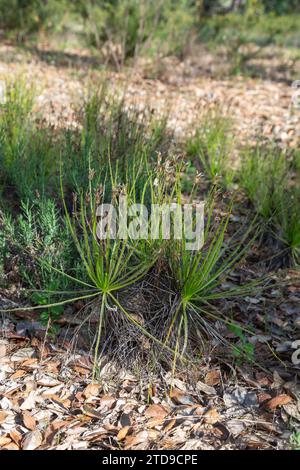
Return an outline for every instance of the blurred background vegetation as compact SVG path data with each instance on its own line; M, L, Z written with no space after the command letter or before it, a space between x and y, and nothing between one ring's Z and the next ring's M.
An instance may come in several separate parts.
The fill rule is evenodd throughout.
M0 25L2 37L24 44L31 43L45 38L49 41L56 39L56 46L60 48L70 47L87 47L99 52L109 61L119 66L132 59L141 56L183 55L190 41L199 41L214 47L220 45L227 47L229 57L233 56L233 70L238 71L248 59L249 51L243 51L244 45L250 43L259 48L272 44L282 47L299 48L300 44L299 32L300 0L77 0L0 0ZM250 56L257 54L256 49L251 51Z

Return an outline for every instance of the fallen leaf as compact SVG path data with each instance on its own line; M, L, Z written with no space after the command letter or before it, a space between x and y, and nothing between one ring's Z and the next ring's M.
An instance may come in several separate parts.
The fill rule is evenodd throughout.
M36 393L35 391L31 391L28 396L23 402L20 407L21 410L31 410L35 408L36 400Z
M241 420L236 419L232 419L228 421L227 420L226 425L233 437L236 437L240 435L246 428L245 422L244 424Z
M289 403L293 400L292 399L289 395L283 394L282 394L273 398L269 401L265 405L267 409L271 410L275 410L276 408Z
M94 397L98 396L99 393L101 389L101 385L99 384L92 383L88 385L83 392L83 396L86 398Z
M284 411L290 416L300 422L300 401L298 405L293 403L291 403L284 405L283 406Z
M10 437L2 436L0 436L0 447L2 447L11 442L12 442Z
M25 410L22 416L23 418L23 423L26 428L32 431L36 428L36 421L31 415L31 414L26 411Z
M86 376L90 374L89 369L86 368L81 366L74 365L73 368L73 370L76 370L74 371L81 375L85 375Z
M202 392L208 395L216 395L216 390L214 387L200 381L199 380L196 384L196 387L197 391Z
M43 439L41 432L39 430L35 430L30 432L26 434L22 444L22 449L25 450L34 450L39 447L42 443Z
M214 424L220 421L220 416L216 409L214 408L213 408L209 410L203 415L205 423L208 424Z
M151 405L146 409L145 414L146 417L158 418L162 419L168 415L168 412L163 406L154 404L152 405Z
M18 445L13 442L11 442L7 444L2 447L2 448L7 450L18 451L19 449Z
M60 381L55 378L50 376L51 375L45 375L38 379L37 384L44 387L53 387L58 386L62 383Z
M218 385L220 382L220 378L221 378L219 369L213 369L207 373L204 380L207 385L212 386Z
M14 362L24 361L28 359L33 357L35 354L35 350L32 348L21 348L23 349L19 349L16 353L11 356L11 361Z
M8 413L4 411L0 411L0 426L4 421L5 423L6 418L8 415Z
M52 397L61 391L64 386L65 385L61 384L53 387L50 387L43 391L41 394L42 397L48 398Z
M29 367L33 365L38 363L38 358L28 358L30 359L26 359L23 363L22 361L22 367Z
M8 410L12 409L13 405L11 401L6 397L3 397L0 401L0 406L2 409L3 410Z
M260 394L259 392L257 396L258 400L258 403L261 404L271 399L273 397L268 393L264 392L260 392Z
M246 408L251 407L253 407L257 405L257 398L256 393L252 392L248 392L247 390L240 387L238 387L231 393L227 392L223 394L223 399L226 407L229 408L238 405L242 406Z
M114 404L115 404L116 400L115 398L109 395L103 395L101 398L100 403L100 407L102 408L106 408L111 409Z
M90 417L98 419L102 419L103 417L103 415L96 410L84 404L83 409L84 414Z
M164 432L168 432L169 431L173 428L176 423L176 419L171 419L173 420L168 421L170 422L166 421L166 425L164 427Z
M5 343L1 341L0 344L0 358L1 358L5 357L7 352L7 348L6 343Z
M120 441L124 440L128 433L130 428L130 426L126 426L122 428L121 428L117 435L117 440Z
M170 394L170 398L178 404L181 405L195 404L195 403L191 396L175 388L172 388Z
M11 380L15 380L24 376L25 374L26 376L26 371L22 369L18 369L15 373L14 372L10 378Z
M131 448L136 446L141 443L146 443L148 439L148 432L146 431L142 431L136 435L132 436L127 436L125 443L125 450L131 449Z
M18 445L18 448L21 444L22 438L22 434L16 430L12 430L9 435L10 435L11 438L13 442Z
M148 422L146 423L147 429L150 428L150 429L155 427L163 425L164 421L164 418L150 418Z

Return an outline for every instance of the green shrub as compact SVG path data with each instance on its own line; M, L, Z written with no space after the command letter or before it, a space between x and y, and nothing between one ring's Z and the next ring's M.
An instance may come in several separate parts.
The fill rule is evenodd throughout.
M49 199L37 199L33 202L27 201L21 203L21 212L18 216L13 216L2 211L1 224L1 243L2 259L8 273L14 267L18 275L20 284L24 288L46 290L65 290L67 283L62 279L58 275L53 268L61 270L66 268L73 269L74 267L72 257L72 243L66 227L60 217L54 201Z
M50 30L56 29L61 23L65 14L66 10L72 8L72 2L68 0L50 0L46 1L32 0L12 0L8 2L5 0L0 0L0 26L10 34L17 34L18 39L21 40L30 34L34 33L43 29Z
M1 0L0 5L0 26L11 36L16 35L19 40L30 37L34 33L43 31L62 32L67 29L74 31L81 40L85 39L88 45L105 50L105 57L120 67L127 59L143 54L155 53L166 54L171 53L180 54L184 48L190 35L194 20L193 16L194 10L193 4L188 0L167 0L155 2L151 0L90 0L73 2L69 0L50 0L41 2L36 0L14 0L8 5L6 1Z
M53 162L55 162L54 154L57 153L53 146L49 132L43 129L38 127L33 117L34 94L33 87L26 86L25 78L18 78L12 81L6 81L5 86L4 100L0 105L0 166L1 170L0 183L0 187L9 187L18 194L20 199L31 197L37 192L41 195L45 194L48 181L53 172Z
M104 0L98 3L86 2L84 9L84 15L91 44L98 48L107 43L107 53L111 60L118 66L122 65L127 59L141 55L158 52L161 54L180 53L185 46L194 22L193 15L193 8L188 0L168 0L155 3L150 0L120 0L108 1Z

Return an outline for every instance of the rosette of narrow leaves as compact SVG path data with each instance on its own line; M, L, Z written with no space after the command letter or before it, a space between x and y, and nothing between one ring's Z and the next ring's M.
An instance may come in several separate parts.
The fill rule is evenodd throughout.
M234 289L224 289L222 285L230 272L245 255L254 236L255 228L255 222L242 234L241 230L236 236L225 239L230 213L217 224L212 223L213 213L213 203L209 200L206 212L206 226L204 232L203 246L197 252L186 251L185 240L175 243L175 247L171 244L168 256L171 272L176 284L175 288L178 293L178 303L166 334L165 345L169 342L174 329L177 337L175 349L178 355L180 342L182 344L181 357L187 349L190 329L190 325L194 324L194 330L200 330L216 337L224 343L225 339L216 332L208 320L212 319L222 321L228 325L235 325L213 306L213 301L247 295L257 288L258 282L249 283L243 286L239 286Z

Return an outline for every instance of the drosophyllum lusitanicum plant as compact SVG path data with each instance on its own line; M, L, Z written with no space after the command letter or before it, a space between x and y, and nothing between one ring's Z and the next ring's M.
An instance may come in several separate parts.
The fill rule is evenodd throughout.
M69 272L47 264L43 259L38 261L74 285L74 290L53 292L53 301L46 305L21 308L29 310L62 307L80 300L86 302L86 317L91 309L98 317L94 346L95 361L94 372L95 377L101 356L107 349L109 328L126 324L126 328L133 328L138 340L141 335L149 340L151 349L158 347L167 354L173 356L175 366L177 358L184 360L190 355L192 338L202 342L206 335L213 335L223 342L222 335L214 329L212 322L217 319L230 326L233 322L222 315L214 305L215 301L252 292L253 285L242 286L231 290L223 288L224 279L246 253L252 238L253 224L230 237L226 234L230 218L230 206L227 214L217 221L215 217L214 205L215 197L213 191L205 198L205 227L202 247L194 251L187 250L185 238L179 240L149 237L144 239L109 237L100 240L97 234L97 207L101 202L117 205L121 196L126 198L128 203L140 203L149 208L153 205L193 202L197 195L200 183L198 174L189 194L182 192L182 181L186 167L184 159L168 146L163 123L153 122L145 134L145 124L141 125L137 118L125 116L126 112L120 105L113 104L111 110L103 92L98 98L92 95L92 101L86 109L77 146L65 147L64 151L69 152L66 159L62 151L60 169L60 186L66 226L75 247L81 270ZM72 212L67 202L66 190L66 180L76 191ZM128 298L132 299L146 291L144 304L130 305ZM78 146L79 154L71 157L70 148L75 151ZM113 333L122 336L122 330ZM69 161L75 164L68 168ZM163 149L161 154L159 148L161 144ZM130 151L126 147L127 140Z

